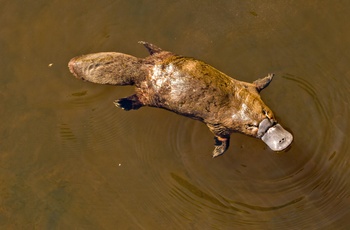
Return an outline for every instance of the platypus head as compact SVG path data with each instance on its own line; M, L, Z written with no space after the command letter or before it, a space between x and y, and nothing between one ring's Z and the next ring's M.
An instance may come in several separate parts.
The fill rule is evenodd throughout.
M273 75L270 75L266 77L258 80L253 83L253 87L248 90L249 92L244 97L242 92L242 99L245 103L242 103L238 112L234 114L235 118L241 120L244 125L243 128L241 125L240 129L243 133L259 138L263 141L274 151L281 151L285 149L292 143L293 139L292 134L285 130L277 121L274 117L273 113L264 103L261 99L259 92L263 89L271 82Z
M253 108L245 110L245 114L241 114L243 117L243 126L241 126L240 131L245 134L258 138L265 142L273 151L281 151L285 149L290 145L293 140L292 134L285 130L276 120L271 110L260 100L255 100ZM253 109L257 107L259 109Z

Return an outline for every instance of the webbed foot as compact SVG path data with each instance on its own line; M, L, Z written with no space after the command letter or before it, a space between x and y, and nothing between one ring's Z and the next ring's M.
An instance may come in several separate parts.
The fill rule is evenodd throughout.
M275 75L271 73L266 76L267 77L261 78L253 82L253 84L255 84L258 91L259 92L268 86L272 80L274 76Z
M127 111L132 110L136 110L143 106L143 105L139 100L137 96L137 95L134 94L134 95L124 98L119 99L115 101L114 100L114 104L118 107L123 109Z
M213 152L213 158L214 158L221 155L228 149L229 145L230 137L222 137L216 136L214 137L215 143L215 148Z

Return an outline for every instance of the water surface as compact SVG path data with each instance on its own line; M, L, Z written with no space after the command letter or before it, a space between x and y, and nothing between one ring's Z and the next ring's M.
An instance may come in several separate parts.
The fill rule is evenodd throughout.
M0 65L1 69L0 86L1 117L0 134L0 227L6 229L116 229L349 229L350 184L349 116L350 60L349 3L345 1L254 1L145 1L39 1L4 1L0 10ZM287 152L273 153L262 141L239 134L232 134L230 149L222 157L211 159L214 138L204 124L163 110L148 108L127 112L114 107L113 100L133 94L133 88L95 85L74 79L66 67L69 59L80 54L104 51L118 51L141 57L147 56L146 49L136 43L140 40L149 41L173 52L201 59L237 79L250 82L273 71L277 77L262 93L263 100L274 112L281 124L293 133L295 139L292 146Z

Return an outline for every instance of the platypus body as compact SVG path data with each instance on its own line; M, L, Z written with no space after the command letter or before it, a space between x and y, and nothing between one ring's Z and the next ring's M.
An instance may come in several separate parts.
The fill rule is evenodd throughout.
M148 106L166 109L185 116L204 122L215 136L215 148L213 152L213 157L223 154L229 146L230 133L238 132L261 139L274 151L282 151L290 145L293 139L292 135L278 124L271 110L265 105L260 96L260 91L269 85L273 77L273 73L252 83L248 83L236 80L205 63L196 59L177 55L146 42L138 42L148 49L150 56L143 58L137 58L127 54L112 52L105 52L85 55L73 58L68 65L71 72L79 79L99 84L122 85L136 85L136 94L114 101L115 105L125 110L136 110L143 106Z

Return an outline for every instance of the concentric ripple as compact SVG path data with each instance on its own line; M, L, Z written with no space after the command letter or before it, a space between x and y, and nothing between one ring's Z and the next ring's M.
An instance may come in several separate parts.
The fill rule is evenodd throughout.
M210 210L208 216L216 220L218 226L238 226L243 229L248 229L253 226L261 228L287 229L302 229L327 227L349 213L349 186L347 182L349 175L348 145L346 139L345 133L349 131L348 121L342 121L346 126L337 127L339 115L335 112L340 109L345 115L349 114L347 108L332 108L343 104L330 104L335 99L345 92L334 93L333 88L327 87L327 92L323 85L309 82L303 77L286 74L283 78L287 80L290 91L281 93L278 98L282 103L293 99L293 108L287 107L283 113L278 113L280 117L286 117L282 122L286 122L294 134L295 140L290 150L284 153L276 154L265 148L258 140L250 139L241 135L232 135L232 147L223 157L212 160L208 154L207 135L199 125L194 128L192 136L204 140L198 150L198 141L192 138L192 150L186 144L178 145L176 150L181 157L188 174L182 176L171 172L173 187L171 194L185 205L191 203L194 211L203 206ZM178 135L179 143L186 143L185 139ZM239 146L238 142L246 142Z
M232 134L230 150L221 157L212 159L211 154L214 147L213 136L203 123L162 110L151 108L142 108L137 111L124 111L115 107L112 102L116 99L107 88L101 92L80 91L72 95L73 105L84 111L80 121L81 128L64 121L60 126L61 137L66 142L74 140L73 146L80 145L79 149L85 149L82 160L90 167L92 175L98 175L106 183L111 180L115 180L115 187L119 184L133 184L132 191L123 186L114 188L119 196L124 197L120 204L128 212L133 195L140 201L137 205L138 210L147 210L156 217L161 213L174 213L158 220L167 223L177 223L172 227L183 228L191 225L193 229L203 227L202 223L196 223L196 219L209 218L210 228L230 229L234 227L241 229L305 229L326 228L349 213L349 160L346 154L350 149L345 135L350 131L347 119L341 119L349 115L345 96L346 92L340 91L336 92L337 84L327 88L321 83L309 82L306 77L286 74L282 78L288 91L281 88L273 93L273 98L278 98L278 103L267 101L276 112L279 121L293 133L295 139L290 149L282 153L273 153L262 141L239 134ZM340 103L331 103L337 99L343 99ZM103 96L103 101L95 99Z

